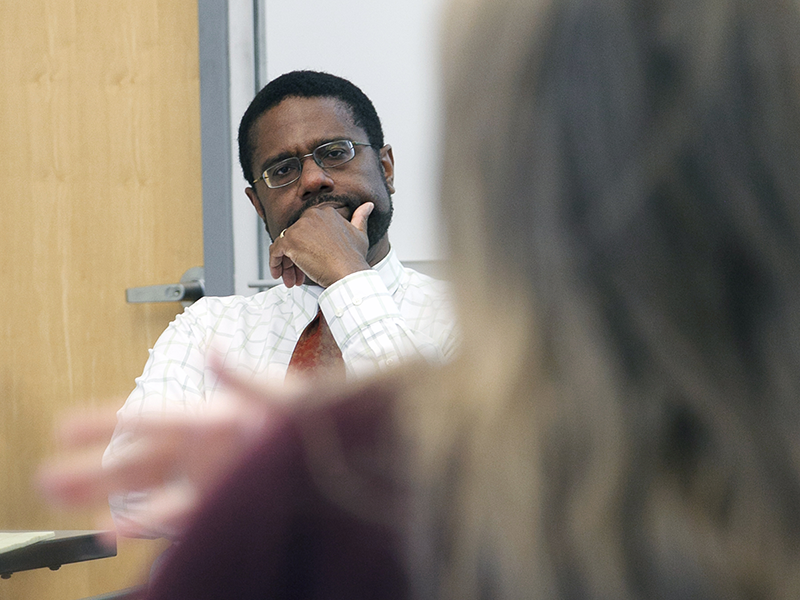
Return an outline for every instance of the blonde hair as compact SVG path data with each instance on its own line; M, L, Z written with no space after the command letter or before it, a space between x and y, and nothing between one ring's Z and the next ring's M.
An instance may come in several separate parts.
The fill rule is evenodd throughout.
M442 191L451 237L465 342L461 359L443 372L414 378L399 409L403 429L417 447L412 474L418 486L415 527L409 550L421 596L448 598L792 598L799 594L800 493L797 400L800 393L800 150L800 19L795 3L734 0L575 0L549 1L452 2L445 58L447 129Z

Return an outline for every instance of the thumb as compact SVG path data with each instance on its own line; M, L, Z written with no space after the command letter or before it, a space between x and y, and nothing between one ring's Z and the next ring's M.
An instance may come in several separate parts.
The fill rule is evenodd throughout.
M351 224L362 232L366 233L367 229L367 222L370 215L374 209L374 203L370 202L365 202L356 209L353 214L351 220Z

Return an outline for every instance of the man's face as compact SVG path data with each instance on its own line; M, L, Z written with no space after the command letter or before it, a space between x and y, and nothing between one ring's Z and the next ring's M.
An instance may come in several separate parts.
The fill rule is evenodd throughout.
M304 159L302 173L297 181L282 188L270 189L263 180L257 181L253 188L247 188L247 194L261 218L265 221L267 232L273 240L284 230L296 222L307 208L324 203L332 203L341 215L349 220L357 207L368 201L374 202L375 208L369 218L368 227L370 247L384 237L391 218L393 185L393 155L389 146L379 149L357 145L355 159L343 165L326 170L319 167L311 157ZM300 98L290 97L260 116L253 126L252 135L254 146L252 170L259 177L267 167L290 156L302 156L310 153L321 144L336 140L347 139L357 142L368 142L366 133L354 124L349 108L341 101L330 98Z

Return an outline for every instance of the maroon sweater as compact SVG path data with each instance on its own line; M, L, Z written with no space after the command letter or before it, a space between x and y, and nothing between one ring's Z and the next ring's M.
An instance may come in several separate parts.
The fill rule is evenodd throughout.
M409 593L400 540L404 495L397 462L401 454L392 422L392 400L384 393L373 389L323 407L300 410L281 417L278 424L205 503L185 535L156 572L147 597L151 599L253 599L257 598L330 600L377 599L385 600L407 598Z

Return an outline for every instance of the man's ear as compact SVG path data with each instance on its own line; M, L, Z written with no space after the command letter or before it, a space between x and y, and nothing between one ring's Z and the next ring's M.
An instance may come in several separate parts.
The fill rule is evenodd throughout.
M379 150L380 157L380 161L386 183L391 195L395 193L394 183L394 161L392 148L388 143Z
M257 194L256 190L252 187L247 187L245 190L246 195L247 195L254 207L261 220L265 222L265 212L262 204Z

